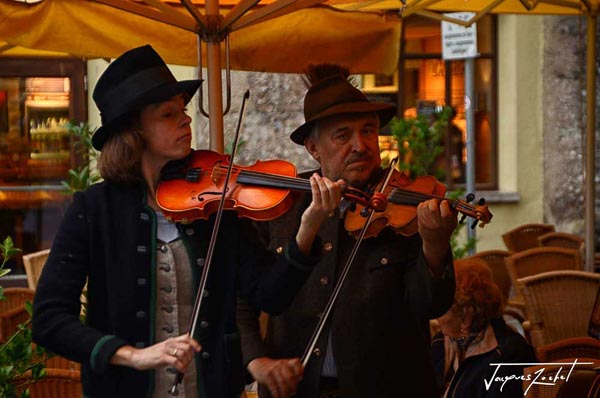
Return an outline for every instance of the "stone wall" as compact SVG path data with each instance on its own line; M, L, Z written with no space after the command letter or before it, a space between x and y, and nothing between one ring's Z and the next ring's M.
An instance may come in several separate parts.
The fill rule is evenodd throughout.
M237 126L242 99L245 91L250 89L250 97L247 103L240 140L244 142L239 148L236 156L235 163L249 165L260 159L264 160L276 158L288 160L296 165L299 172L317 167L317 163L313 160L303 147L293 143L289 138L289 134L304 122L303 109L303 99L306 91L306 87L300 75L239 72L232 72L232 99L230 113L224 117L225 147L231 144ZM198 125L195 130L199 132L197 139L197 148L208 148L209 127L207 119L203 117L197 117Z
M586 105L586 56L585 52L586 34L586 17L547 17L544 22L544 50L543 87L544 95L542 108L544 113L544 165L545 171L544 214L545 222L556 224L557 230L584 235L584 190ZM599 165L597 160L595 182L599 181ZM596 204L596 221L600 209ZM600 226L596 225L596 237L600 230ZM600 83L595 90L600 94Z

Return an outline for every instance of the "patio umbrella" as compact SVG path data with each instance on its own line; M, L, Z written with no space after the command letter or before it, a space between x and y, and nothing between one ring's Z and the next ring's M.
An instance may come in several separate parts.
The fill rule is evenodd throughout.
M68 53L85 58L114 58L130 48L149 43L171 64L198 66L198 53L207 69L208 78L210 139L211 149L223 153L223 114L221 69L228 62L232 69L254 71L301 73L308 64L327 62L349 65L352 73L392 73L397 67L400 37L400 18L397 13L385 13L369 11L345 11L329 6L319 6L320 0L207 0L205 4L194 0L169 1L151 0L43 0L30 4L9 0L0 0L0 46L4 42L6 47L15 46L14 51L24 48ZM207 44L198 52L198 38ZM222 41L230 50L229 54L222 53Z

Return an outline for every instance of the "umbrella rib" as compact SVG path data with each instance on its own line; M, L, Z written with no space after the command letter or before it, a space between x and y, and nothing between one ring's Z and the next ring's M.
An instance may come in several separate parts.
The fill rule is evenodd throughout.
M402 16L405 17L417 12L425 9L426 8L439 2L439 0L424 0L426 1L417 0L417 1L411 4L406 6L402 13Z
M207 21L206 17L201 14L200 13L194 4L189 0L180 0L181 2L188 11L192 16L199 26L201 31L205 31L207 25Z
M195 22L182 19L182 18L162 13L147 6L143 6L122 0L91 0L114 8L121 9L128 12L145 17L174 26L193 32L197 31Z
M419 10L412 13L436 20L449 22L463 26L469 26L471 22L461 20L459 19L450 17L436 12L425 10Z
M371 0L369 1L360 1L352 3L346 4L337 5L336 8L337 8L348 11L354 11L362 9L368 6L382 2L383 0Z
M242 0L229 12L227 14L224 18L222 24L222 29L225 29L231 25L244 15L248 10L257 4L261 0Z
M273 3L240 18L238 21L231 25L231 30L233 31L238 30L251 25L289 13L296 10L306 8L321 3L326 0L278 0Z
M563 0L540 0L539 3L543 3L548 4L562 6L567 8L571 8L579 10L581 9L581 7L579 3Z

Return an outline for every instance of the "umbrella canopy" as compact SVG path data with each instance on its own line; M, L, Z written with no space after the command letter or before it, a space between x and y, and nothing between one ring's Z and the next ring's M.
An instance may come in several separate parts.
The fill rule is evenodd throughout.
M205 3L197 0L144 0L44 0L31 4L9 0L0 0L0 40L10 45L31 49L70 53L76 56L91 58L113 58L131 48L150 43L170 64L206 66L208 77L208 113L201 109L202 113L209 117L211 150L224 152L221 65L229 65L232 69L258 71L301 73L307 64L328 62L348 65L353 73L377 72L390 73L396 69L399 53L401 17L396 13L378 13L371 11L345 11L328 6L319 5L323 0L210 0ZM206 43L205 49L198 45L201 41ZM222 41L228 51L222 53Z
M0 49L15 46L5 54L31 53L31 49L67 53L84 58L114 58L130 48L150 43L169 64L197 66L197 22L177 4L165 5L178 15L176 19L168 13L157 15L156 9L136 1L116 0L109 2L115 6L130 7L130 11L89 0L45 0L32 4L6 0L0 0ZM396 69L399 50L400 18L396 14L371 12L349 12L323 6L303 9L263 22L240 26L230 34L231 66L235 70L301 73L307 64L326 61L343 63L351 67L353 73L391 73ZM220 10L226 17L231 10L231 6ZM203 5L198 5L200 13L205 11ZM206 50L204 50L204 66L206 66ZM225 61L224 53L221 62Z

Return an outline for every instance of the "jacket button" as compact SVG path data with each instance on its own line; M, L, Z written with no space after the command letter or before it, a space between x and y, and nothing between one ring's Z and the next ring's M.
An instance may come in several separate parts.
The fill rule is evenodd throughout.
M146 317L146 312L144 311L137 311L136 314L136 316L138 319L142 319Z
M276 253L278 254L282 254L284 250L283 246L278 246L276 249Z
M145 343L143 342L136 342L135 345L136 348L143 348L145 347Z
M207 321L201 321L200 324L201 328L208 328L209 325Z
M208 359L210 357L210 353L205 351L201 353L201 357L204 359Z
M165 325L167 326L160 328L164 331L169 334L172 333L173 333L174 329L172 325Z
M330 281L329 277L325 276L322 276L320 279L320 281L321 285L325 286L329 285Z
M205 289L202 293L202 295L204 298L208 297L210 293L209 292L209 291Z
M313 351L313 355L317 356L315 357L320 357L322 354L321 350L319 348L315 348Z
M171 293L173 289L172 288L171 286L164 286L166 287L161 287L160 289L168 293Z
M137 248L137 252L140 253L146 253L147 249L146 246L142 245L138 245Z
M141 214L140 212L140 218L145 221L149 221L150 220L150 216L146 213L142 212Z
M387 265L389 262L388 258L386 257L382 257L380 261L381 265Z
M161 307L162 310L168 313L172 313L173 311L173 307L171 306L164 306L166 307Z
M194 235L195 232L193 228L186 228L185 231L186 235L190 236Z
M147 283L147 279L145 278L138 278L137 280L137 284L140 286L145 286Z
M197 266L202 267L205 265L205 259L203 258L199 258L196 260Z
M323 245L325 251L330 252L333 250L333 244L330 242L328 242L324 244L324 247Z
M161 245L159 249L162 253L166 253L168 250L168 246L164 244L162 245Z
M165 272L170 272L171 268L170 265L166 264L159 266L159 269Z

